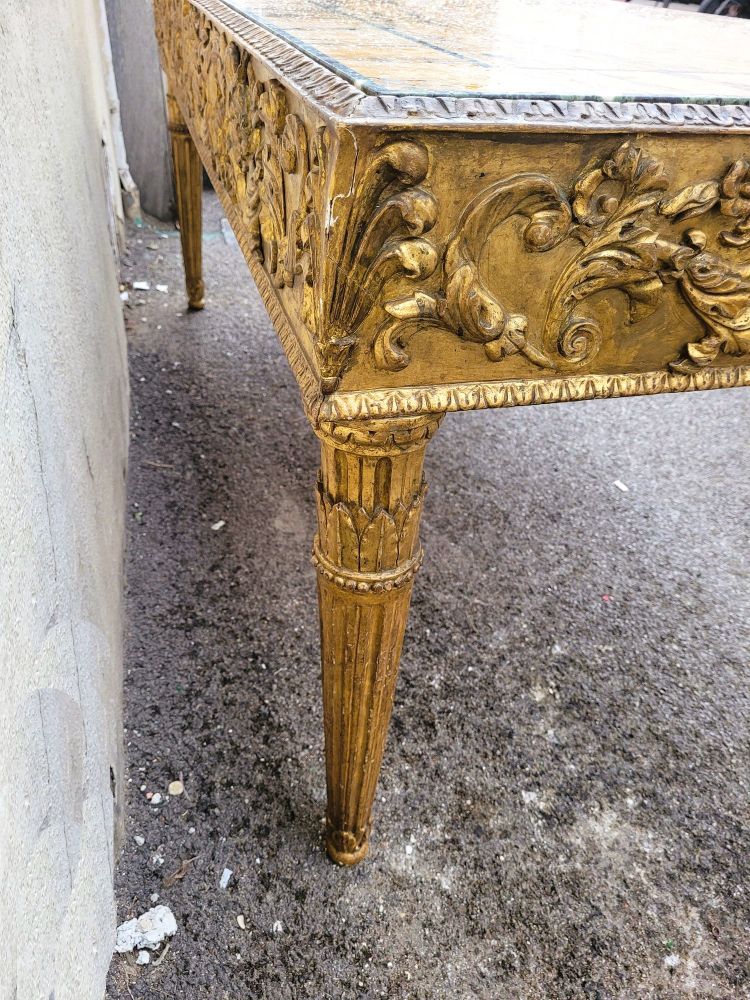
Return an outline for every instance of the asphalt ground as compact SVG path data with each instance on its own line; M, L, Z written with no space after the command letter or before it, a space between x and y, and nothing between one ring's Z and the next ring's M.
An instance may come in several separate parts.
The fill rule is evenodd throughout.
M430 489L422 528L427 554L415 590L368 861L351 871L330 864L323 849L324 778L315 583L309 560L318 454L292 376L237 247L222 228L218 202L206 195L204 249L208 301L204 312L186 314L178 233L156 225L132 232L122 280L150 282L126 302L132 388L127 577L126 743L128 774L126 846L116 874L120 921L146 911L154 894L174 911L179 929L168 950L146 967L116 955L107 992L110 999L262 1000L615 1000L735 1000L750 997L750 787L749 393L742 390L534 407L449 416L427 454ZM167 797L167 784L183 775L184 795Z

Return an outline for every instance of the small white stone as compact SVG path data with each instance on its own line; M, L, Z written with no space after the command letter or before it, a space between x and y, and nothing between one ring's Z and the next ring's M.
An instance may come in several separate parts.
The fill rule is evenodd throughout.
M226 890L233 875L233 871L225 867L221 876L219 886L222 890Z
M284 929L281 921L278 920L274 922L272 929L273 933L277 934L282 933Z
M155 892L150 895L150 900L152 903L156 903L158 901L159 897L159 893Z
M167 906L159 905L145 912L141 917L132 919L121 924L117 929L115 951L119 953L128 952L137 949L156 949L166 938L174 936L177 930L176 920L171 910Z
M137 965L145 965L149 964L150 960L150 953L146 950L140 950L137 955L136 962Z
M178 796L184 793L184 783L180 780L175 780L169 783L168 790L169 796Z
M629 487L619 480L614 480L613 484L617 489L624 493L629 492Z
M225 520L219 520L211 525L211 530L215 531L219 531L225 526L226 522Z
M405 846L405 852L408 856L413 854L413 845L409 844Z
M135 844L139 846L143 846L145 843L145 839L143 836L137 835L133 837Z
M246 928L245 920L244 915L240 914L237 917L237 923L241 930L245 930Z
M195 834L196 830L197 829L193 826L190 826L188 832L190 835Z
M669 969L675 969L679 965L680 961L680 957L677 953L673 953L668 955L664 959L664 966Z
M150 290L150 283L146 281L134 281L132 286L134 290Z
M156 284L155 286L156 290L163 293L167 293L168 291L168 285L164 284Z
M150 801L152 805L159 805L162 801L162 797L160 793L157 792L151 797Z

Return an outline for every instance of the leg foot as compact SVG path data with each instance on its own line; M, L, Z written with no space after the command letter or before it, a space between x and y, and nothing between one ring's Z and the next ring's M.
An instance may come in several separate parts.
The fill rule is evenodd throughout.
M318 529L312 558L318 572L327 784L326 840L329 857L338 864L355 865L367 855L371 811L386 739L413 582L422 557L418 528L425 489L422 471L425 448L440 418L410 418L323 426L317 432L323 449L318 487Z
M189 308L193 310L203 309L205 303L204 286L202 271L202 166L199 156L175 98L168 93L167 100L168 123L171 141L177 207Z

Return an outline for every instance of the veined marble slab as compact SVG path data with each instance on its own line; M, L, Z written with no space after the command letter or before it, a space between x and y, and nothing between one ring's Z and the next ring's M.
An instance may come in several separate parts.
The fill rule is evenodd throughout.
M229 0L232 7L289 39L302 50L370 93L594 98L604 100L658 99L705 102L750 100L750 21L695 13L634 6L609 0L444 0L440 3L408 0Z

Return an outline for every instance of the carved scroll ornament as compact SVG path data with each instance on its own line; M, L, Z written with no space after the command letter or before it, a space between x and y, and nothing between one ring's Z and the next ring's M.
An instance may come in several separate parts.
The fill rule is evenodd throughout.
M743 159L731 164L721 181L709 180L685 188L671 197L663 195L668 184L662 164L627 141L603 162L590 167L577 177L569 196L552 178L536 173L519 173L489 186L468 204L441 255L442 279L438 292L425 289L384 303L388 318L376 336L373 349L377 366L396 371L410 364L408 345L412 336L427 325L448 329L468 341L483 345L487 358L496 362L518 353L540 368L564 373L577 371L594 359L603 341L600 326L580 304L601 291L618 290L628 298L630 325L655 311L664 287L673 282L706 329L702 338L686 346L684 356L671 362L673 371L689 372L713 362L721 351L737 355L750 351L750 163ZM569 240L581 244L556 277L540 335L530 335L526 315L510 312L482 279L478 262L486 242L497 227L516 215L527 218L522 237L525 250L541 254ZM659 217L678 223L716 210L729 221L712 248L702 229L685 229L677 239L657 229Z

